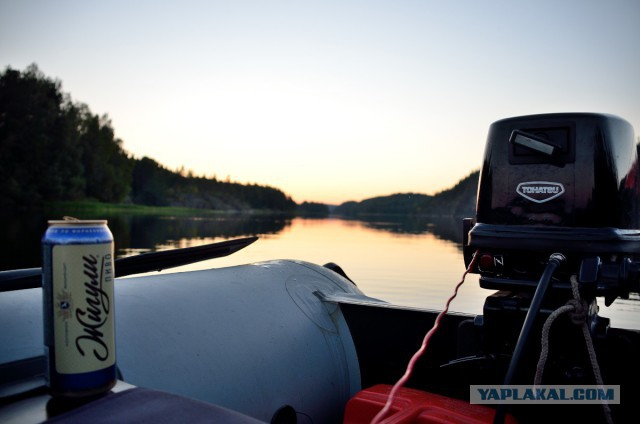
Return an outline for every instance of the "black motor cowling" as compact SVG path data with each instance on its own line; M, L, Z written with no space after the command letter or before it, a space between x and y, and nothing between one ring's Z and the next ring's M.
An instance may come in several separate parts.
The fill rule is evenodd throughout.
M494 122L489 129L477 193L476 217L464 219L464 261L468 267L476 250L479 255L472 272L480 274L480 286L490 289L534 288L551 253L559 252L566 256L567 264L555 275L552 287L567 288L570 274L578 274L587 292L610 299L628 296L629 291L637 291L640 254L640 181L638 171L638 147L633 128L625 119L608 114L586 113L556 113L514 117Z

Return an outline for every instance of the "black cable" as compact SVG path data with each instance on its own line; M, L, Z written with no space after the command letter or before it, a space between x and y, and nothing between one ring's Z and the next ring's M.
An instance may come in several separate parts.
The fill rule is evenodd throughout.
M535 323L541 305L547 290L550 285L552 275L559 266L567 260L561 253L555 253L551 255L537 286L520 332L509 366L503 385L506 386L510 385L517 369L523 352L529 338L532 329ZM505 416L505 404L500 404L497 409L494 419L494 424L503 424Z

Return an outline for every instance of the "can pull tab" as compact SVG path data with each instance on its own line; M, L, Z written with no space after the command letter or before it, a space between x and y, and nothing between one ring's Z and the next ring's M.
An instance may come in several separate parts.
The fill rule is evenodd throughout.
M71 216L63 216L63 220L66 221L79 221L79 219Z
M541 137L519 130L514 130L511 134L509 142L513 144L519 145L537 152L544 154L551 157L559 151L560 147Z

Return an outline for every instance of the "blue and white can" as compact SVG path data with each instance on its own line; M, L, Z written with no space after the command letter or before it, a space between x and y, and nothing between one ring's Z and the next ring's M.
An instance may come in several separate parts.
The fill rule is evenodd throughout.
M47 359L47 385L52 396L71 397L81 397L98 395L109 391L116 383L116 367L114 301L114 284L115 278L113 237L105 220L88 220L66 219L57 221L51 221L42 239L43 257L43 298L45 355Z

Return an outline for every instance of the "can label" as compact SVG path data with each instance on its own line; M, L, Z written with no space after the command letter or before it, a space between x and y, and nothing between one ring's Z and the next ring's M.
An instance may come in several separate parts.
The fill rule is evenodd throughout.
M84 373L100 370L115 364L114 310L113 306L114 292L113 286L114 280L112 244L102 243L90 245L57 245L52 247L52 276L53 326L55 353L55 366L58 373L65 374Z

